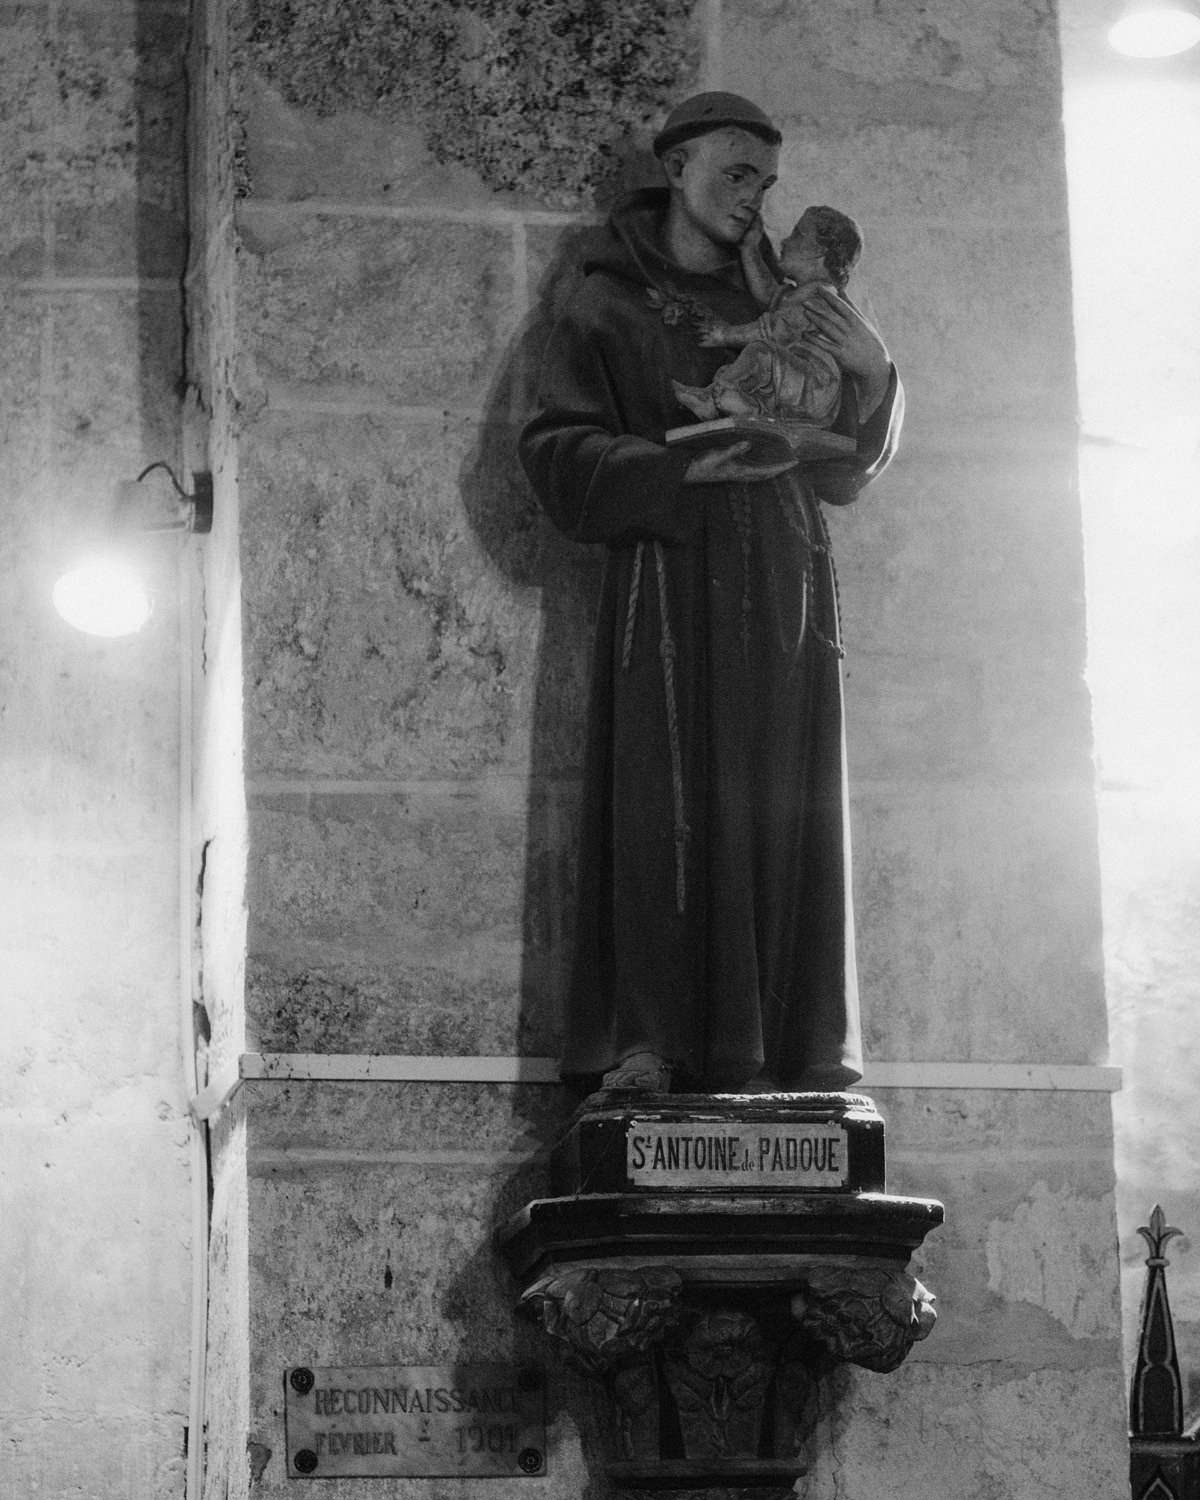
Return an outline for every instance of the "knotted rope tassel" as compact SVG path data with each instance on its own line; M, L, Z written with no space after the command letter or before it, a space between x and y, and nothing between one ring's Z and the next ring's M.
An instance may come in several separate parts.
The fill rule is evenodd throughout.
M629 593L622 651L622 671L628 671L631 663L634 634L641 584L644 553L644 543L639 541L636 547Z
M674 833L676 876L676 906L679 916L684 914L686 903L686 859L687 831L675 674L676 648L669 622L665 561L662 544L655 541L654 550L659 597L661 629L660 634L660 654L663 670L674 806Z

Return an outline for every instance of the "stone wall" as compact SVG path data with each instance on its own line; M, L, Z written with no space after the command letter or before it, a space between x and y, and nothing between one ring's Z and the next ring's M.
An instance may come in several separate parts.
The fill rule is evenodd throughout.
M1200 320L1200 290L1190 269L1200 251L1200 197L1189 191L1189 164L1200 150L1200 85L1195 52L1149 62L1123 58L1104 45L1082 0L1063 3L1065 94L1083 448L1082 471L1089 600L1089 684L1094 696L1108 987L1113 1057L1124 1069L1124 1089L1114 1102L1119 1222L1124 1269L1126 1352L1131 1359L1145 1274L1146 1243L1138 1233L1157 1201L1186 1238L1170 1242L1168 1284L1185 1378L1190 1382L1189 1414L1200 1411L1200 1189L1195 1170L1195 1047L1198 983L1194 960L1200 919L1200 857L1194 769L1200 749L1200 624L1193 583L1200 555L1200 529L1194 500L1200 487L1200 344L1179 332ZM1121 126L1137 118L1136 134Z
M597 110L587 91L520 134L509 115L474 117L480 151L455 153L429 124L429 61L404 31L364 92L356 28L330 30L328 6L210 2L208 52L211 223L210 267L192 293L226 319L198 374L218 424L226 512L241 517L220 587L241 567L248 924L244 1018L231 954L221 1046L275 1056L276 1076L243 1088L221 1121L216 1170L231 1207L217 1230L226 1254L244 1211L247 1258L218 1291L224 1352L210 1414L210 1494L285 1493L281 1373L288 1364L444 1363L523 1350L489 1246L494 1219L531 1187L565 1101L544 1083L469 1082L463 1058L511 1058L515 1078L557 1049L555 1007L568 942L582 703L595 558L558 540L531 507L511 449L538 345L606 194L538 177L539 152ZM1109 1108L1104 1092L938 1088L936 1064L1041 1064L1086 1070L1106 1049L1087 694L1059 68L1055 16L1033 0L886 8L714 0L688 18L663 5L645 35L672 63L642 97L600 101L621 124L619 166L629 181L646 172L649 128L668 102L701 82L750 92L782 121L787 139L770 218L776 232L808 201L842 204L866 226L865 289L911 390L907 444L895 468L835 526L846 615L853 813L868 1052L935 1086L878 1091L890 1122L894 1191L944 1197L949 1223L927 1246L923 1274L942 1298L942 1325L899 1376L848 1379L829 1413L810 1493L1118 1496L1125 1487ZM404 1083L306 1080L312 1054L443 1059L439 1081ZM477 87L479 36L534 7L480 5L454 78ZM577 1440L565 1418L555 1428L549 1486L564 1495L581 1487ZM212 811L212 846L237 847L239 808ZM412 74L411 108L388 85ZM410 1481L389 1493L452 1489ZM240 712L224 688L217 719Z
M187 279L189 341L185 359L194 400L195 440L205 445L214 481L214 528L205 550L204 609L204 668L196 724L195 824L204 856L198 887L199 1012L208 1041L204 1083L219 1093L245 1047L245 984L247 831L243 741L242 592L236 386L234 179L241 135L230 98L229 41L221 9L194 5L189 54L192 129L189 138L190 234ZM249 1379L249 1209L245 1117L235 1108L216 1120L210 1138L211 1189L205 1414L206 1441L203 1495L242 1494L248 1481Z
M0 948L3 952L3 1077L0 1083L0 1285L5 1351L0 1382L0 1493L128 1500L182 1494L187 1421L189 1294L188 1120L180 1051L180 630L176 539L148 547L158 606L141 635L113 642L82 636L58 618L49 601L54 578L95 535L120 486L157 458L178 462L184 229L184 7L175 4L31 3L0 5L0 554L0 730L4 768L0 783Z

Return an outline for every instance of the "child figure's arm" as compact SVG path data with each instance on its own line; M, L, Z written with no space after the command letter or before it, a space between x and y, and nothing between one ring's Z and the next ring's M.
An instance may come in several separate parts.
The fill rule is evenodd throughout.
M747 287L755 301L764 313L771 309L779 296L782 284L772 272L763 254L764 226L760 215L756 215L754 221L739 246L739 256ZM763 338L764 330L760 320L741 325L733 325L715 320L703 330L700 342L705 347L741 347L755 338Z
M775 283L775 290L770 307L753 321L742 325L734 325L714 320L702 332L700 342L703 347L743 347L753 340L782 345L793 344L802 338L808 327L807 313L802 303L797 299L796 288L789 283Z
M699 341L702 347L742 347L754 339L763 337L763 331L759 320L741 325L733 325L715 320L704 329Z
M762 251L765 233L761 215L756 214L750 228L739 244L739 256L747 287L761 310L765 311L770 307L780 284L769 267Z

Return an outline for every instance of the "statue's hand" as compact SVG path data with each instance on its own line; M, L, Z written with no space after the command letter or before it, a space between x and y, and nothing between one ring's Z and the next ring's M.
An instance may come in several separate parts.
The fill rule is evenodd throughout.
M715 319L703 327L698 341L702 347L724 347L729 337L729 325Z
M860 379L869 388L886 387L890 374L890 357L880 334L854 304L823 284L816 284L801 298L814 331L809 336L817 346L829 350L844 370Z
M749 440L721 448L710 449L692 458L684 475L685 482L695 484L721 484L737 482L753 482L777 476L796 466L799 460L793 459L770 465L748 464L742 460L751 447Z

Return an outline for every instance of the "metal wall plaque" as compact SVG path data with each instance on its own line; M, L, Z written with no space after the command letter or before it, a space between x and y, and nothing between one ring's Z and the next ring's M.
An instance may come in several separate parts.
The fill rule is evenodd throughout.
M469 1366L295 1367L284 1372L288 1477L347 1477L544 1476L546 1472L545 1396L543 1375L535 1368L481 1363Z
M632 1121L626 1135L626 1167L630 1182L639 1187L684 1188L742 1188L760 1192L780 1188L837 1189L846 1184L848 1159L846 1130L839 1123L756 1123L739 1127L728 1123Z

